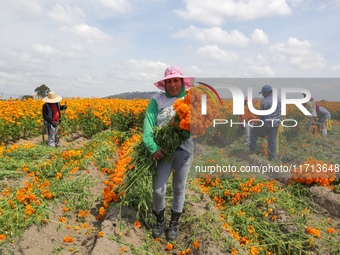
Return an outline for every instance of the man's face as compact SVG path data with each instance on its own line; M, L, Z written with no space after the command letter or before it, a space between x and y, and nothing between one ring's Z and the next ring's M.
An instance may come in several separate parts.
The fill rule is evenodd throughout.
M265 99L267 97L269 93L267 92L262 92L262 95Z

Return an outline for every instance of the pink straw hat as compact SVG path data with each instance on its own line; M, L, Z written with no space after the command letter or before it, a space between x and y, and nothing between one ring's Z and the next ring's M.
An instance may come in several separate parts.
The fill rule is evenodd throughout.
M155 86L161 90L165 91L165 82L163 82L167 79L174 78L183 78L185 89L189 89L192 86L194 86L195 78L191 77L187 77L183 76L183 74L181 68L177 66L171 66L167 68L166 68L165 72L164 77L163 79L155 83L154 82Z

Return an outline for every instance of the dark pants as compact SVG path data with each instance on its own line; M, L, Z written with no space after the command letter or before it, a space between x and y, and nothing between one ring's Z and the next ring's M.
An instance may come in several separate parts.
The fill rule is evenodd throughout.
M268 137L268 145L267 149L268 155L269 160L277 158L276 157L277 139L277 135L278 127L254 127L251 129L250 136L250 151L252 152L256 152L256 150L257 140L258 136L267 135Z

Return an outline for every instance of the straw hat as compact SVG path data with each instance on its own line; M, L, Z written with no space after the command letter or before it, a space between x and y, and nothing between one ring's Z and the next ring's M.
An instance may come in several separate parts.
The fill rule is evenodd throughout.
M62 99L62 97L58 95L54 95L56 94L52 91L50 92L49 92L47 97L43 98L42 101L48 103L56 103L61 101Z
M184 86L185 84L185 89L189 89L192 86L194 86L194 83L195 79L196 78L183 76L183 74L181 68L177 66L169 66L165 71L164 78L161 80L155 83L154 83L156 87L164 91L165 89L165 82L163 82L167 79L174 78L183 78Z

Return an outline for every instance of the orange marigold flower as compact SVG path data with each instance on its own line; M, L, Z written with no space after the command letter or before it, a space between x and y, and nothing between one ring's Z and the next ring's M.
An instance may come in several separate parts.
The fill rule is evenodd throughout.
M87 217L89 212L87 211L89 210L84 210L86 211L79 211L78 215L79 219L81 217Z
M313 235L313 236L317 236L321 237L320 234L320 233L317 229L313 229L309 226L308 225L306 232Z
M237 255L238 253L237 249L235 248L234 247L233 251L231 251L233 255Z
M99 214L103 216L106 214L104 206L103 208L102 206L99 210Z
M136 221L134 224L134 226L138 228L142 226L141 225L139 221Z
M58 218L61 222L65 223L66 222L65 217L60 217Z
M122 253L126 252L125 251L125 247L123 246L121 250Z
M35 213L35 209L34 209L29 205L27 205L25 211L25 215L27 216L31 214Z
M334 233L336 231L334 229L330 227L331 228L329 228L325 231L328 233Z
M251 247L251 254L253 255L257 255L259 253L258 248L254 247Z
M167 247L168 250L172 250L173 249L173 245L170 243L168 243L166 247Z
M99 232L98 234L98 238L102 237L104 234L104 232Z
M198 248L200 244L196 239L193 243L193 247L196 248Z
M67 242L72 243L73 242L73 238L71 237L66 236L64 239L64 242Z

